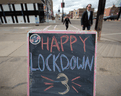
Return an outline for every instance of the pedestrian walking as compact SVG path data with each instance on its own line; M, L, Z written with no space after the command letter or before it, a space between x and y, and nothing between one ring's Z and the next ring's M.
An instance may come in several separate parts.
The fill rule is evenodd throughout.
M90 31L90 29L93 23L93 11L89 11L91 10L91 6L93 5L89 4L86 6L86 8L87 10L83 12L81 20L81 25L83 30L85 30L86 27L88 31L89 29Z
M66 30L67 30L69 26L69 22L71 24L70 20L68 16L67 15L63 23L64 24L65 22Z

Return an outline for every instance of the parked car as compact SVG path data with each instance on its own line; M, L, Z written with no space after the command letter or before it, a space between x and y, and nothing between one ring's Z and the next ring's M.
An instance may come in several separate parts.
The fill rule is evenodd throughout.
M93 19L96 19L98 17L93 17Z
M118 15L111 15L113 16L109 16L103 17L103 19L104 21L109 20L114 20L118 19Z
M114 15L110 16L104 16L103 19L104 21L109 20L116 20L118 17L118 15ZM98 17L93 17L93 19L96 19Z

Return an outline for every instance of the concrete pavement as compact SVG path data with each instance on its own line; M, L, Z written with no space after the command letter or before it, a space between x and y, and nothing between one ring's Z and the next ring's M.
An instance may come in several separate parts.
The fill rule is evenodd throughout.
M53 30L65 30L65 26L58 21L55 23L51 23L41 24L38 26L33 25L35 24L21 25L0 25L0 34L1 32L0 39L0 96L26 96L27 94L27 48L27 33L30 29ZM109 34L103 36L104 32L102 35L101 41L98 42L97 51L97 75L96 80L97 78L96 89L96 95L99 96L121 96L121 68L121 42L119 42L120 40L117 41L117 40L108 39L110 35L115 36L113 35L120 36L121 36L121 35L118 31L118 34ZM68 30L81 30L80 24L76 25L73 22L72 25L70 25ZM94 26L91 27L94 28Z

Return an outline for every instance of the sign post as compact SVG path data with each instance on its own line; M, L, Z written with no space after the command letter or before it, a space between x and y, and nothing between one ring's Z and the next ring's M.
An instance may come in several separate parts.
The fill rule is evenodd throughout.
M78 32L70 31L52 31L54 30L48 31L42 31L38 32L37 30L32 30L27 34L28 42L28 84L27 82L28 87L28 91L27 96L50 96L48 95L55 96L83 96L95 96L96 76L96 44L97 46L96 32L87 32L81 31L77 33Z
M62 23L64 21L63 18L63 12L64 14L63 10L64 6L65 8L65 4L63 0L62 1L61 5L62 11Z

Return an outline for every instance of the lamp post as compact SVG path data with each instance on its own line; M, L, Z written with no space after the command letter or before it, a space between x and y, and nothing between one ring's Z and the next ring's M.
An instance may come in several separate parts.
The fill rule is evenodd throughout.
M62 8L62 23L63 21L63 14L64 10L63 12L64 4L64 0L62 0L61 6Z
M58 9L58 18L60 18L60 9Z

